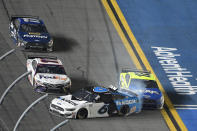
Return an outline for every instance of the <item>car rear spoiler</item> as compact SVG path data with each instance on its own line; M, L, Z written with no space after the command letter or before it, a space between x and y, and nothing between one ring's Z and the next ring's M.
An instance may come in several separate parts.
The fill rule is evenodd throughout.
M32 55L28 55L28 59L40 58L45 59L52 59L57 60L57 57L53 56L44 56Z
M128 72L132 72L145 73L150 74L152 72L145 70L140 70L127 68L123 68L122 71L124 73Z
M11 15L11 18L9 19L13 20L19 18L30 18L39 19L39 16L35 16L27 15Z

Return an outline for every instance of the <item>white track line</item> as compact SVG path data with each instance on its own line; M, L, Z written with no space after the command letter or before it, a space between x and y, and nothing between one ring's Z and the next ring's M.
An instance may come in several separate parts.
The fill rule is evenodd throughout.
M0 60L2 60L7 56L16 50L14 49L11 50L7 52L3 55L0 57Z
M22 114L15 125L14 129L12 130L15 131L16 131L17 128L20 123L20 122L29 110L38 103L42 100L46 98L48 95L49 94L46 94L42 96L35 101L27 108L26 109Z
M175 104L174 106L178 106L185 107L183 106L188 107L197 107L197 105L179 105Z
M197 110L197 108L190 108L184 107L186 108L182 107L178 107L174 109L178 109L189 110Z
M68 119L67 119L63 121L51 129L50 131L55 131L56 130L68 122Z
M26 72L20 76L7 88L4 92L0 98L0 106L2 104L4 99L7 94L14 86L17 82L19 82L22 78L31 73L31 71L27 72Z

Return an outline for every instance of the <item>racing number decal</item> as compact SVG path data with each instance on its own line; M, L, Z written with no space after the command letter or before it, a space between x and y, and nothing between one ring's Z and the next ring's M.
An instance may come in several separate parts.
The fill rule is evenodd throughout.
M99 115L100 114L103 114L107 112L108 110L108 104L104 105L98 110Z
M129 88L130 82L131 82L131 78L129 73L125 73L127 74L121 74L120 79L120 87L123 88Z

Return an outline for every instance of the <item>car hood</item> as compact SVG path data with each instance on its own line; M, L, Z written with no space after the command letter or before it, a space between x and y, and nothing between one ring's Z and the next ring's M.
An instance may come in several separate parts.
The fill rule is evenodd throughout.
M71 100L72 95L68 95L66 96L61 96L52 100L52 104L54 104L59 106L63 108L76 108L78 106L82 105L88 101L73 100Z
M19 32L19 34L22 39L23 40L27 42L31 42L42 43L48 43L51 39L50 35L47 33L41 33L37 32L39 33L29 32Z
M66 84L70 82L70 78L66 75L58 74L52 74L42 73L38 73L35 75L35 79L38 80L43 83L52 84Z
M156 99L154 100L160 99L162 95L161 91L157 88L146 88L146 90L144 92L143 98L148 99Z

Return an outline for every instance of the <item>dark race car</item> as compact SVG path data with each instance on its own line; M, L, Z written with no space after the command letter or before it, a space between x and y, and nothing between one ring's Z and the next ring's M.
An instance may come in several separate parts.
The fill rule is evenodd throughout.
M10 35L14 42L17 46L22 46L26 49L39 49L44 50L49 52L53 51L53 40L52 38L48 32L44 23L44 22L37 17L29 16L12 16L11 19L9 27L10 31Z

